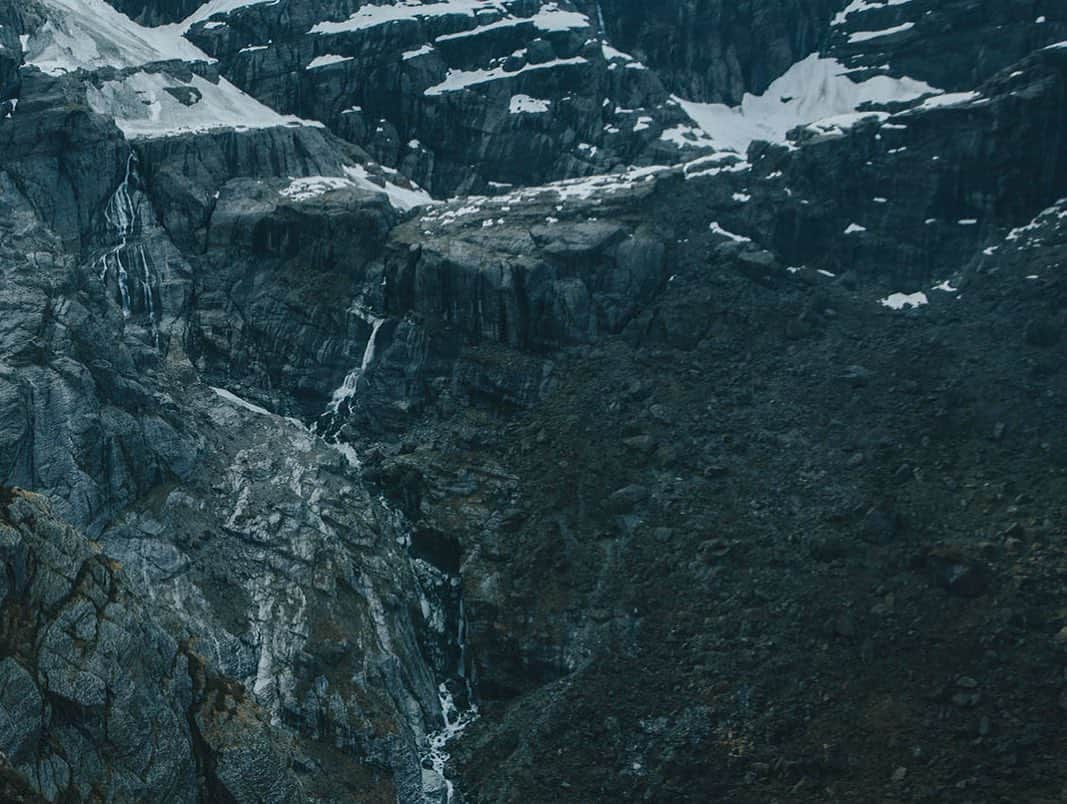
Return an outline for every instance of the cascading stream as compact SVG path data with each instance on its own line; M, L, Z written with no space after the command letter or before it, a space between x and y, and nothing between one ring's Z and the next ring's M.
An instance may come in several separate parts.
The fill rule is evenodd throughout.
M438 683L438 695L443 721L443 727L427 735L427 750L422 759L424 766L428 766L441 778L446 795L446 801L450 804L457 798L455 786L446 773L451 757L447 746L464 732L466 728L478 718L479 714L470 677L467 671L466 623L464 603L459 578L445 574L445 585L450 589L454 589L456 597L456 624L454 636L458 658L454 669L445 671L448 677ZM418 559L411 560L421 601L424 617L428 629L437 630L436 625L446 623L448 618L442 601L433 599L426 592L416 569ZM462 683L466 707L461 709L449 684L450 680ZM441 638L447 641L448 635L442 632Z
M140 222L138 208L131 193L131 183L137 162L135 153L131 151L127 159L122 180L110 198L104 210L104 218L108 234L115 242L97 259L97 273L99 281L106 285L113 270L123 316L128 319L133 315L135 302L141 304L152 330L154 342L158 347L159 337L154 287L157 281L152 269L152 261L143 243L130 244Z
M132 150L127 159L124 176L120 184L109 200L104 212L105 220L110 230L117 236L118 244L100 258L101 266L99 277L102 282L106 282L112 263L115 269L122 308L124 317L129 318L131 312L128 282L129 276L125 265L122 260L122 254L127 248L128 240L137 217L137 211L129 192L129 187L135 156Z
M421 609L426 628L432 640L447 645L438 657L447 657L452 650L447 646L453 642L457 657L455 667L449 668L440 659L430 663L438 665L438 695L443 721L442 727L426 735L427 749L422 758L423 766L433 770L440 778L448 802L456 801L457 793L454 783L446 777L446 772L450 757L447 747L478 715L471 678L467 671L466 618L459 578L414 556L410 537L407 543L412 571L420 598ZM355 467L360 465L355 450L340 439L340 431L346 416L352 412L360 380L373 365L377 355L381 329L386 320L356 305L351 310L370 326L371 330L359 364L346 375L341 385L332 392L329 403L311 430L325 442L344 453ZM462 683L466 708L461 710L448 683ZM455 630L452 636L447 635L448 609L454 604ZM452 591L445 593L428 594L427 585ZM448 599L454 593L455 601Z
M456 792L455 785L446 775L446 770L451 757L447 749L448 744L462 734L465 729L478 718L478 708L472 705L468 709L461 711L456 706L452 695L445 683L440 683L438 691L444 722L443 728L427 736L429 748L425 758L431 765L433 770L443 779L446 792L446 801L450 804L455 800Z
M345 377L341 385L332 392L330 402L311 429L332 445L342 449L347 446L340 441L339 434L344 418L352 412L352 402L356 395L359 381L373 364L376 355L379 332L386 319L372 314L356 306L352 311L372 327L359 365L351 370Z

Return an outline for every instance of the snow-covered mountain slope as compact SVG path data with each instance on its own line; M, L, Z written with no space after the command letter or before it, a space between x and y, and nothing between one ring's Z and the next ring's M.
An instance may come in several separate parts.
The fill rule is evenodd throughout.
M24 37L25 63L55 77L78 72L109 73L89 89L89 102L94 110L112 119L131 137L165 136L186 132L200 132L218 128L279 126L302 123L296 117L283 117L210 72L212 60L173 28L148 29L135 23L102 0L42 0L43 22Z
M280 114L218 75L216 62L184 37L196 21L256 3L212 2L196 10L189 19L177 24L152 28L141 26L101 0L39 0L41 17L21 39L25 64L56 78L89 74L96 76L84 86L86 102L93 111L114 122L129 139L169 138L184 135L290 127L324 127L321 122ZM430 199L404 178L396 185L386 172L374 166L376 184L365 180L362 185L386 189L402 208ZM369 175L358 163L369 159L355 153L333 158L343 168ZM338 179L347 175L338 167Z
M961 97L956 93L974 91L982 82L1036 48L1067 38L1067 15L1060 9L1009 7L994 2L965 7L913 0L853 0L835 13L817 19L821 30L808 57L796 60L779 75L749 84L757 91L746 90L738 104L703 103L692 97L681 101L687 111L700 124L715 146L744 152L753 140L785 142L789 129L808 126L816 130L833 131L875 113L895 112L905 103L949 91L948 104ZM681 8L688 4L666 3Z
M103 0L47 0L42 5L46 20L25 40L26 63L53 75L82 70L98 70L105 67L134 68L163 61L208 61L207 57L191 43L169 31L145 28L134 23Z
M740 50L734 35L729 50L702 48L696 38L704 28L685 24L695 14L704 27L718 20L717 37L741 23L733 10L672 0L648 15L624 3L577 3L464 0L351 4L320 0L291 7L288 1L215 0L192 7L161 2L144 4L142 16L167 23L149 31L138 26L128 36L154 39L164 53L188 52L185 37L196 43L226 78L280 114L318 121L440 196L521 185L636 166L679 163L713 147L743 152L756 138L783 142L788 130L831 117L830 128L848 124L851 113L896 111L894 105L940 91L968 89L1025 52L1024 35L1054 41L1063 25L1059 11L1026 19L1016 12L987 11L1006 24L977 24L961 36L984 39L992 29L1009 31L983 46L983 61L968 71L939 69L937 21L958 12L929 7L923 0L767 7L753 24L774 43L770 59L757 50ZM665 49L680 36L685 38L685 75L698 76L697 62L708 65L704 76L671 99L653 70L614 46L615 40L652 56L653 63L673 75ZM145 134L159 106L150 100L145 113L126 126ZM736 105L700 102L707 95L740 98ZM112 95L137 95L139 87L113 88ZM265 112L247 118L282 122ZM218 117L227 120L226 101L219 101ZM130 28L128 20L110 28Z

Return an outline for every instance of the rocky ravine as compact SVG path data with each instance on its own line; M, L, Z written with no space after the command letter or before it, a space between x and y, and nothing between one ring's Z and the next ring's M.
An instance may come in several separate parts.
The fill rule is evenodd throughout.
M0 785L11 800L462 801L1060 800L1067 778L1062 762L1063 425L1067 152L1067 34L1059 8L984 9L983 3L665 3L650 10L626 3L114 3L96 0L0 1L0 305L0 534L5 570L0 587ZM713 48L692 44L708 24L722 36ZM480 193L430 204L431 194Z

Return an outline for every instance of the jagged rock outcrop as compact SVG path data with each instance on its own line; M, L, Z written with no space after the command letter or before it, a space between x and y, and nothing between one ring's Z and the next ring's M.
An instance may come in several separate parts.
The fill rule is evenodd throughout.
M826 49L852 67L879 68L888 64L893 74L909 75L950 91L968 91L1042 47L1067 39L1067 13L1056 4L1006 4L988 0L976 2L935 2L931 0L910 0L906 3L851 3L832 20L832 33Z
M4 627L0 640L0 746L10 767L45 799L195 801L206 795L232 800L289 802L303 799L289 768L288 747L277 741L264 718L239 685L223 683L204 661L164 630L130 589L119 564L51 513L42 497L4 488L0 494L0 542L6 573L0 597Z

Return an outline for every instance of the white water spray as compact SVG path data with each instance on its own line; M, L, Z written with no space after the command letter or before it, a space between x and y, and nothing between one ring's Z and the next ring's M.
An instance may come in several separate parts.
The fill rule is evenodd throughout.
M327 414L335 418L339 413L341 406L352 399L355 395L357 384L359 379L371 365L375 356L378 333L385 319L372 316L366 319L371 324L372 330L364 351L360 365L352 370L345 378L342 384L332 393L331 400L327 407Z
M453 802L455 795L454 785L444 774L451 756L447 750L448 744L461 734L478 716L478 710L474 705L462 712L456 707L453 697L443 682L437 689L444 721L444 727L428 735L429 749L425 759L429 761L433 769L444 781L448 803Z

